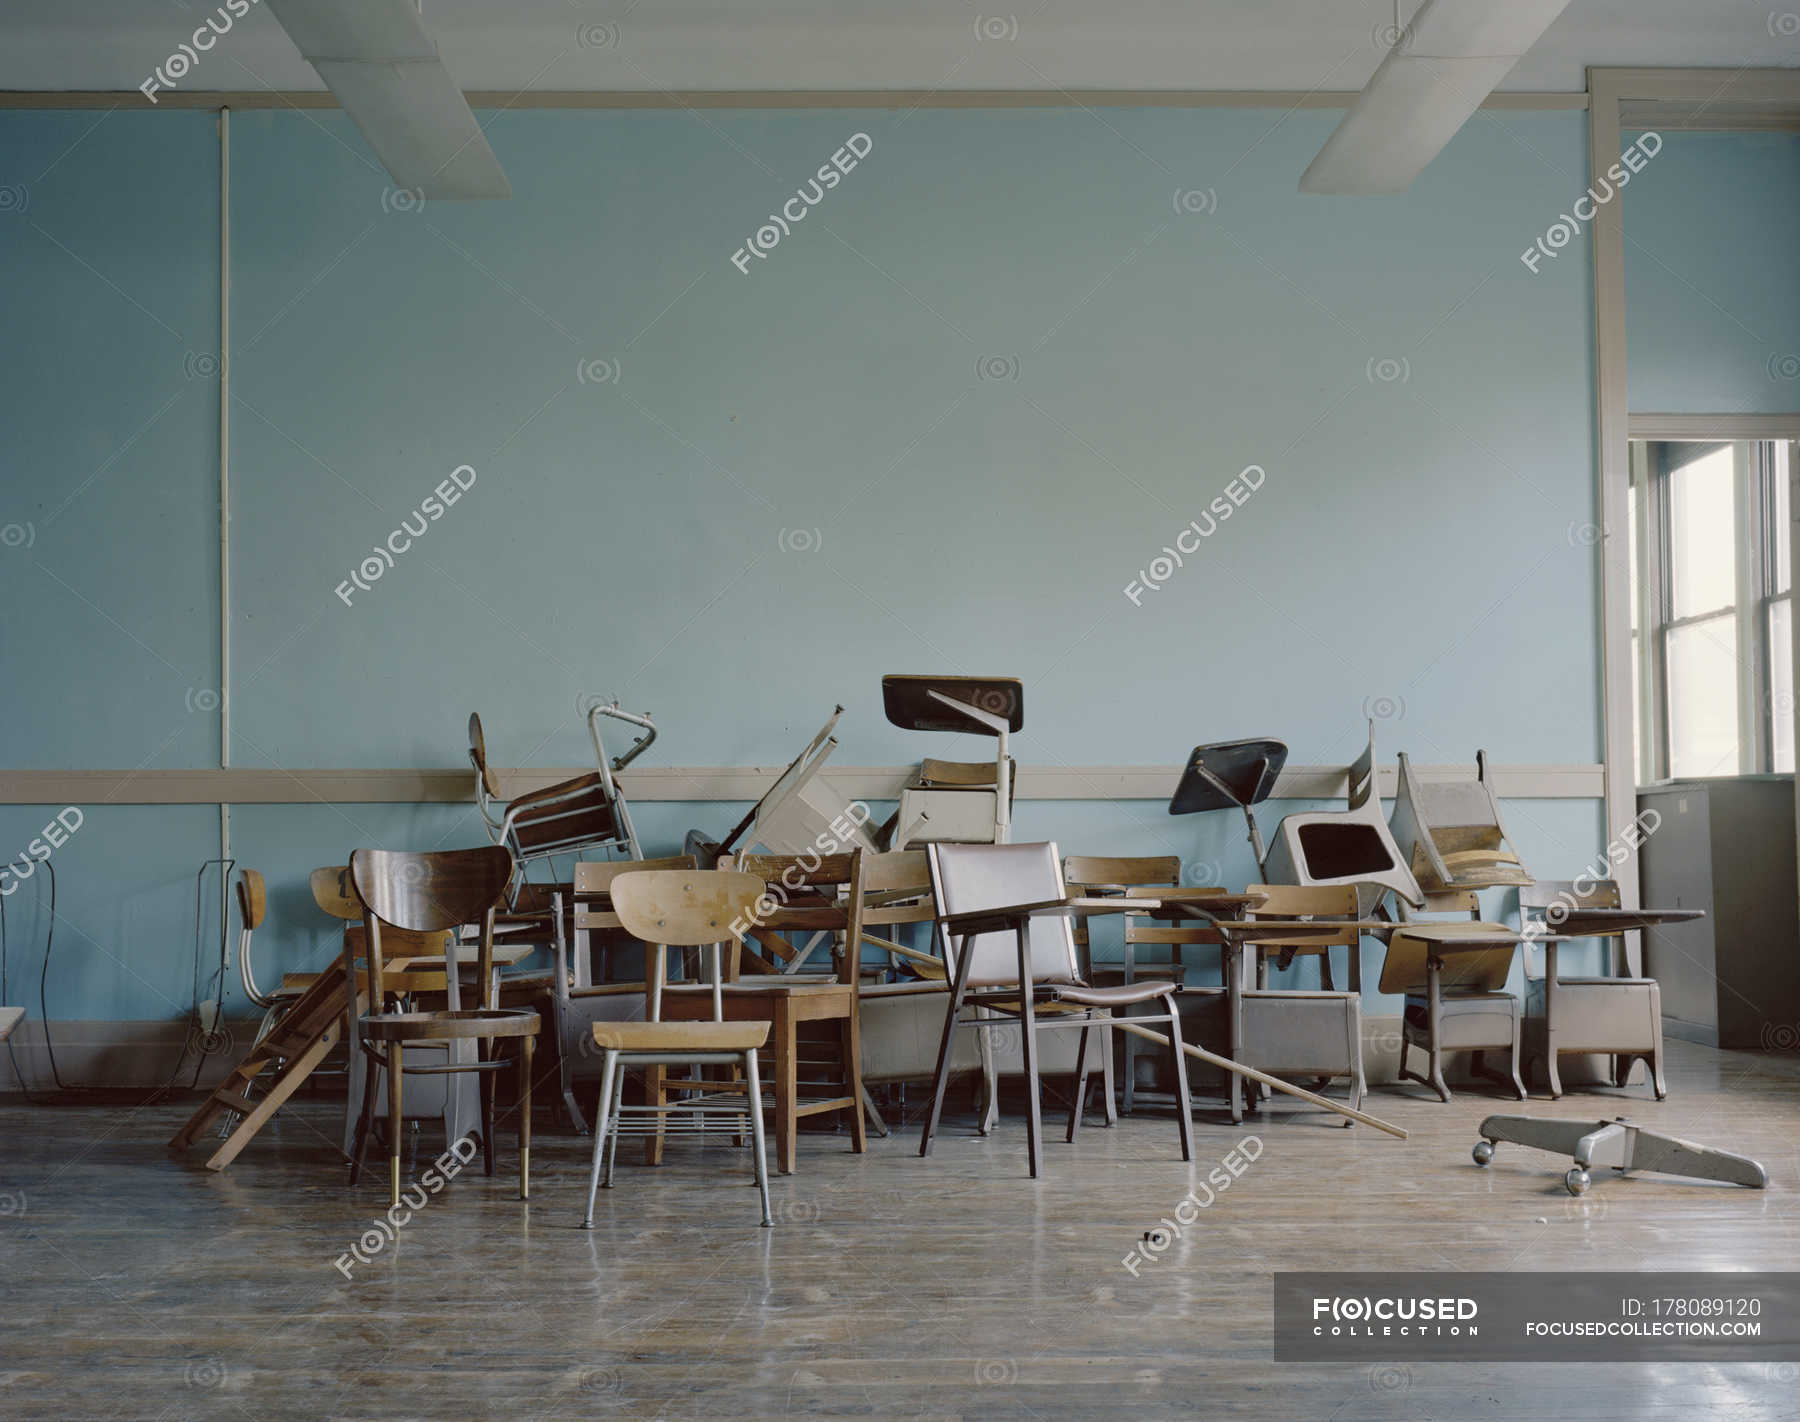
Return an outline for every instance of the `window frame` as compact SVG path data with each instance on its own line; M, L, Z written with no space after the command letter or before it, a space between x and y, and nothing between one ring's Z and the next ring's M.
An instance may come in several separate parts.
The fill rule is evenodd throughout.
M1778 478L1792 477L1800 460L1800 440L1663 434L1654 436L1632 435L1627 473L1636 523L1637 586L1633 590L1632 638L1639 696L1635 707L1637 775L1641 785L1671 780L1668 641L1671 631L1731 616L1737 647L1738 765L1711 778L1773 772L1777 688L1771 685L1770 619L1775 604L1786 602L1793 617L1793 587L1778 589L1778 552L1790 534L1779 521ZM1670 446L1708 445L1734 450L1735 590L1730 607L1675 617L1669 474L1706 454L1698 452L1676 464L1666 457ZM1779 446L1787 446L1787 473L1782 473Z

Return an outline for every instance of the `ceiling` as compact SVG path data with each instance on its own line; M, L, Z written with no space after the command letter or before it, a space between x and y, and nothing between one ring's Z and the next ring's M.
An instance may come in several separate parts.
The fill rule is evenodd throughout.
M1392 42L1393 0L595 0L424 0L423 15L454 78L466 90L851 89L1088 89L1359 90ZM1581 91L1586 65L1792 67L1800 62L1800 0L1576 0L1501 85L1502 90ZM218 0L0 0L0 90L134 90L221 6ZM304 90L324 87L267 11L255 3L182 80L182 90ZM1404 20L1419 0L1400 0Z

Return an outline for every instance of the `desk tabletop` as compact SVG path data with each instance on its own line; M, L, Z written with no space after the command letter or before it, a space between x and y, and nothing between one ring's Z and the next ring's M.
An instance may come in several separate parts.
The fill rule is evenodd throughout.
M1561 922L1553 925L1556 933L1531 935L1535 941L1560 940L1616 935L1636 930L1696 920L1705 916L1704 909L1676 909L1578 908L1570 911Z

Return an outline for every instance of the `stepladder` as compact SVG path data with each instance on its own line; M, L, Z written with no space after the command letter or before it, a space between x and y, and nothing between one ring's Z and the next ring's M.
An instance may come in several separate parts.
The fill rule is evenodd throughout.
M362 993L351 994L345 955L340 955L294 1002L273 1028L231 1070L169 1142L170 1149L187 1150L224 1112L236 1113L240 1117L205 1164L211 1170L223 1170L233 1161L330 1054L343 1035L348 1011L361 1011L365 1001ZM265 1080L266 1088L258 1095L255 1087Z

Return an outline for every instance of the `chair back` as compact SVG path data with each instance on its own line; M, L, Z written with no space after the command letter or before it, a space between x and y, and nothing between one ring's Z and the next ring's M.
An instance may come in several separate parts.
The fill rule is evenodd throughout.
M1377 781L1376 755L1374 735L1374 722L1371 718L1368 723L1369 731L1367 746L1363 752L1349 767L1348 778L1348 808L1354 811L1363 805L1375 794Z
M497 778L487 761L484 735L479 715L471 712L468 724L469 756L480 783L479 789L488 797L499 798L499 787Z
M455 973L455 929L464 923L479 922L478 984L483 1007L493 1007L493 940L496 909L505 899L515 867L511 853L501 846L488 846L461 850L420 853L359 848L351 857L350 876L365 908L363 913L371 1010L380 1014L385 977L381 928L384 923L411 934L443 934L446 974Z
M929 844L927 848L934 891L942 914L952 915L1062 899L1067 897L1060 860L1055 842L998 845ZM961 953L972 954L966 983L973 988L1021 985L1017 947L1013 932L999 931L976 934L945 934L946 961L952 972L960 971ZM1027 925L1031 975L1035 984L1080 982L1071 913L1033 915Z
M844 950L836 972L841 983L857 982L864 914L863 851L859 848L843 854L772 855L740 853L733 864L736 870L756 876L766 887L752 926L760 942L766 942L762 934L826 931L843 934Z
M1512 943L1505 947L1440 955L1439 989L1447 995L1476 992L1487 993L1503 991L1509 977L1518 945ZM1424 992L1428 985L1429 964L1433 949L1429 939L1407 933L1403 926L1395 929L1386 946L1378 988L1383 993L1401 995ZM1424 923L1434 915L1455 924L1465 920L1472 925L1480 924L1479 897L1473 890L1425 891L1423 905L1416 909L1400 900L1401 923Z
M1180 884L1181 863L1177 856L1114 857L1069 855L1063 861L1065 883L1070 893L1085 897L1103 897L1128 893L1135 889L1174 887ZM1128 945L1157 944L1169 945L1218 944L1223 940L1216 931L1196 923L1178 925L1156 921L1141 913L1121 914L1123 942ZM1085 972L1092 972L1087 914L1075 912L1074 929L1078 958Z
M1360 943L1360 930L1353 927L1332 929L1330 919L1356 919L1359 902L1355 885L1319 886L1263 885L1257 887L1266 896L1246 910L1246 918L1255 921L1295 919L1295 937L1259 940L1258 948L1289 953L1323 952L1338 945L1354 947Z
M310 875L309 884L315 903L328 915L346 921L360 921L364 915L365 906L357 891L348 865L316 868Z
M1565 908L1619 908L1622 902L1617 880L1593 880L1587 889L1578 891L1574 881L1539 880L1519 888L1519 904L1522 922L1528 911L1536 917L1542 917L1551 908L1561 903Z
M242 931L248 934L260 927L266 917L266 885L262 872L251 869L244 869L240 873L236 891L240 914Z
M644 860L581 861L574 864L572 885L574 925L576 931L615 929L623 926L612 909L611 896L613 885L620 876L629 873L677 870L692 871L698 866L692 853Z
M726 870L668 869L621 873L612 880L611 891L614 910L626 932L648 944L688 947L736 941L765 893L765 882L752 874Z

